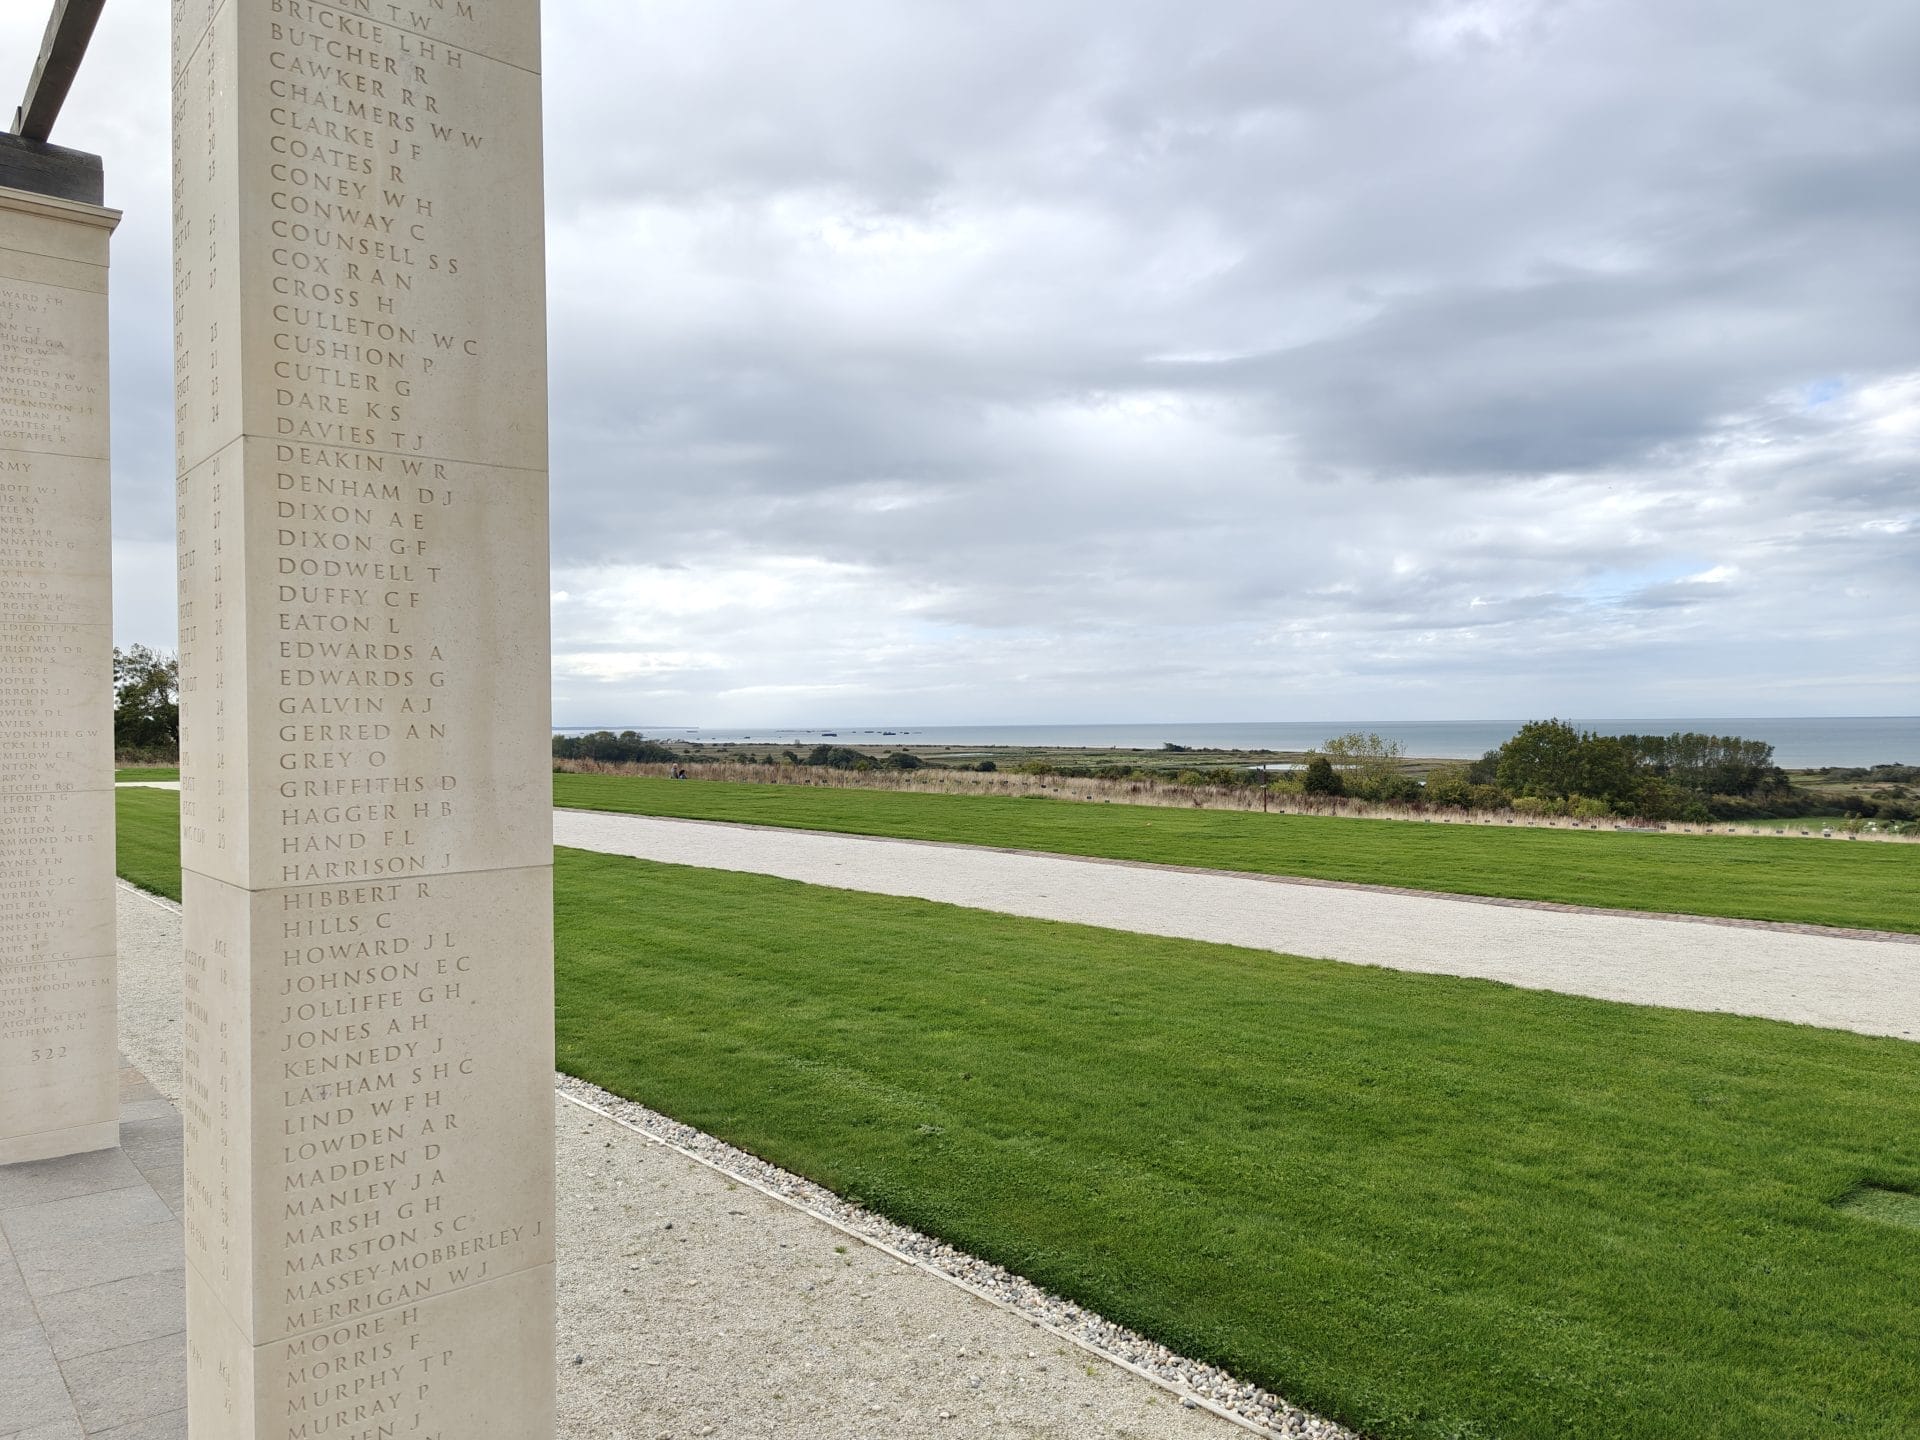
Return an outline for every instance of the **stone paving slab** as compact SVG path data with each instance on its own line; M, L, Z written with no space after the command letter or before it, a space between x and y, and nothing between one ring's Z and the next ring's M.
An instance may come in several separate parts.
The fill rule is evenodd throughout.
M182 1329L185 1306L184 1268L170 1267L36 1297L41 1322L56 1359L65 1361L173 1335ZM155 1248L170 1257L173 1246L163 1243Z
M4 1212L139 1186L142 1180L140 1172L119 1149L90 1152L57 1160L0 1166L0 1212Z
M180 1269L185 1264L180 1219L171 1216L154 1224L105 1232L90 1238L89 1243L79 1247L46 1247L28 1253L18 1261L24 1292L41 1301L75 1291Z
M37 1321L0 1333L0 1402L0 1435L39 1428L78 1424L72 1401L56 1361Z
M45 1425L40 1425L11 1437L0 1437L0 1440L87 1440L77 1420L55 1422Z
M187 1411L183 1408L166 1414L97 1433L91 1440L185 1440Z
M186 1360L183 1305L180 1328L170 1335L104 1350L65 1361L61 1366L80 1422L89 1438L142 1424L169 1440L185 1440ZM169 1418L178 1414L178 1430L168 1434Z
M179 1219L154 1189L135 1156L122 1149L0 1168L0 1440L87 1440L110 1435L125 1440L185 1440L184 1271ZM142 1129L165 1174L166 1157L177 1149L180 1123L176 1112L138 1071L122 1067L122 1120Z

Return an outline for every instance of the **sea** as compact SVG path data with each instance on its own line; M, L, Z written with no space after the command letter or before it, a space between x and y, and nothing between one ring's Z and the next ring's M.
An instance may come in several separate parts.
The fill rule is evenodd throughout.
M1349 732L1375 733L1399 744L1410 758L1470 759L1500 746L1520 728L1521 721L1425 721L1327 720L1323 721L1178 724L1079 724L936 726L830 726L815 728L706 729L629 723L561 728L557 733L576 734L596 730L632 730L658 739L760 744L792 748L839 741L867 746L888 743L987 750L997 746L1060 747L1158 751L1170 744L1196 749L1302 751ZM1920 763L1920 716L1898 717L1744 718L1735 717L1567 718L1579 728L1610 734L1665 734L1693 732L1760 740L1774 745L1776 764L1791 769Z

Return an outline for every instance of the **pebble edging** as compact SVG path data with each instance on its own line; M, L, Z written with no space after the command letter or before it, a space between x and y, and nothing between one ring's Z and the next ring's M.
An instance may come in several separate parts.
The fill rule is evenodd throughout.
M578 1078L557 1073L556 1088L563 1097L858 1239L1016 1314L1043 1329L1168 1390L1189 1407L1203 1408L1271 1440L1360 1440L1353 1431L1297 1407L1214 1366L1182 1356L1073 1302L1051 1295L1027 1279L851 1203L826 1188L773 1165L712 1136Z

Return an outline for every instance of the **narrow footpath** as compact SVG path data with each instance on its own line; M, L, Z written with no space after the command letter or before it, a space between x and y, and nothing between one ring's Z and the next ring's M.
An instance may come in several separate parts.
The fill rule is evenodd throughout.
M558 809L554 834L559 845L688 866L761 874L847 890L920 898L969 908L1412 971L1478 978L1602 999L1690 1010L1728 1012L1882 1036L1920 1040L1920 937L1812 932L1808 928L1595 911L956 845Z

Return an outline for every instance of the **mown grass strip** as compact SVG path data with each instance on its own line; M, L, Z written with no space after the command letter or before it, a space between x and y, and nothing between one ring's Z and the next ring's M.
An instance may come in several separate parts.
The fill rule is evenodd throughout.
M1863 1185L1920 1188L1920 1070L1910 1044L1732 1017L1666 1011L1146 937L566 850L557 854L557 1041L562 1067L666 1112L1375 1435L1423 1440L1746 1440L1759 1434L1907 1437L1920 1432L1920 1310L1911 1301L1920 1233L1857 1219L1834 1204ZM122 872L147 883L177 861L169 829L124 820L171 818L172 794L122 792Z
M1050 800L555 774L555 803L565 807L970 844L1581 905L1920 933L1920 846L1744 836L1670 836L1411 823L1092 804Z
M1843 1216L1830 1203L1869 1175L1920 1181L1920 1072L1912 1045L1750 1020L1658 1010L1042 922L563 850L558 879L558 1046L562 1067L675 1116L1373 1434L1398 1437L1714 1437L1830 1433L1892 1437L1920 1433L1919 1312L1911 1301L1920 1236Z
M133 782L177 781L181 778L178 767L156 766L137 766L117 769L115 773L116 783Z
M180 797L177 792L142 789L116 791L117 841L117 866L119 875L133 884L177 902L182 898L179 839Z

